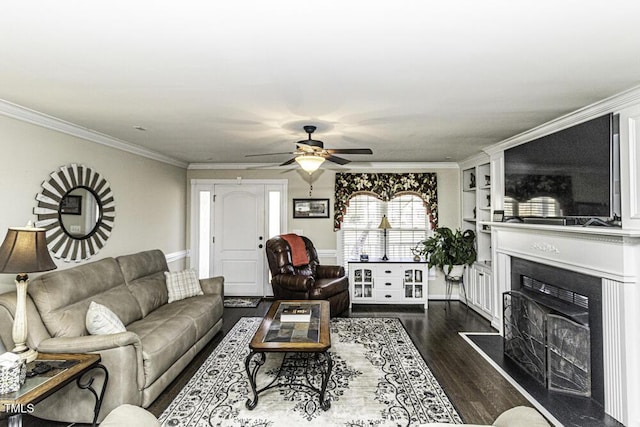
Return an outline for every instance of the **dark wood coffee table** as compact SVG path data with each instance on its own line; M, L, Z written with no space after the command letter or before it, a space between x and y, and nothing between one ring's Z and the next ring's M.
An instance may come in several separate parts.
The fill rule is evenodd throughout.
M0 395L0 410L9 414L8 427L17 427L22 425L22 414L32 412L34 405L59 390L70 382L75 380L79 388L88 390L94 395L95 401L93 424L95 427L108 381L108 371L100 362L102 357L98 354L51 354L39 353L37 359L27 365L28 369L26 381L18 391ZM93 387L94 378L86 374L95 369L103 370L104 380L99 394ZM33 369L46 363L51 369L45 373L35 374Z
M330 400L325 398L326 389L333 365L329 350L331 346L330 327L330 305L328 301L320 300L283 300L274 302L271 307L249 345L251 351L245 360L245 368L252 388L253 399L247 399L246 406L250 411L256 407L259 394L271 388L286 386L306 387L318 393L320 406L325 411L329 409L331 405ZM287 353L306 353L305 364L305 373L309 370L309 363L316 363L321 374L321 383L319 388L309 381L309 376L305 374L299 381L284 383L278 381L284 368L287 364ZM258 390L256 380L259 369L266 362L266 353L285 353L281 366L273 381ZM303 306L311 308L311 322L280 322L280 312L288 306ZM257 360L251 360L257 355Z

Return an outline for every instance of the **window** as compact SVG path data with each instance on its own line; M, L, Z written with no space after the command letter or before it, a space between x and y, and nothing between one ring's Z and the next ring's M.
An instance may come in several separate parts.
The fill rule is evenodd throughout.
M387 231L387 256L391 259L409 259L413 257L411 250L419 241L425 239L430 226L427 210L422 200L418 196L406 194L394 198L387 202L382 201L372 196L366 195L358 195L351 198L345 214L341 229L343 254L345 267L349 260L357 260L362 253L368 254L371 260L379 260L384 254L384 232L379 227L382 216L386 215L392 228Z

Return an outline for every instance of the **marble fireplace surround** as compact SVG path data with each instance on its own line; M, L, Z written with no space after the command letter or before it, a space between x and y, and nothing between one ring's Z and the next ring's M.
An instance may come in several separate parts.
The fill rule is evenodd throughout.
M640 254L640 231L605 227L559 226L530 224L492 223L492 241L494 284L496 288L492 326L502 333L502 293L511 289L511 256L600 278L602 297L604 380L605 412L626 426L640 427L640 368Z

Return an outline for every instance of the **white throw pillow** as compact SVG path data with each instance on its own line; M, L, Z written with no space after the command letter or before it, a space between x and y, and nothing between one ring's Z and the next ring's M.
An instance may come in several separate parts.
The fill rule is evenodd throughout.
M181 300L190 297L198 295L203 295L203 292L195 270L193 268L178 272L165 272L166 283L168 294L168 303Z
M88 331L91 335L96 335L113 334L122 332L126 332L125 326L115 313L105 306L92 301L87 312L85 324Z

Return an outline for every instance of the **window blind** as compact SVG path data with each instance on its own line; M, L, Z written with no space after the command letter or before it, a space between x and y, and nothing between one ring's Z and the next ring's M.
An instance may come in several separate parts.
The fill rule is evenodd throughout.
M371 260L376 260L382 258L384 251L384 231L378 228L383 215L386 215L392 228L387 230L387 256L391 259L409 259L413 257L411 250L418 242L425 239L430 224L426 209L422 200L417 196L406 194L392 199L388 202L384 202L372 196L366 195L359 195L350 199L342 226L342 242L345 266L349 260L357 260L362 253L368 254Z

